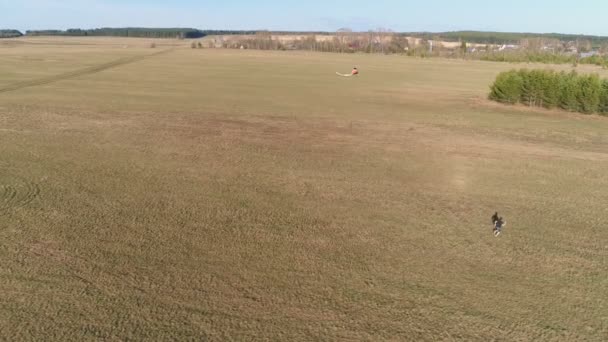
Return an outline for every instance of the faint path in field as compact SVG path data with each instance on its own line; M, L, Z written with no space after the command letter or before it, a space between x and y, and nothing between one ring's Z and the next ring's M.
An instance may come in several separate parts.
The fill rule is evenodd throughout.
M64 80L71 79L100 72L135 62L141 61L147 58L156 56L173 51L172 48L147 55L142 55L118 59L114 61L86 68L61 74L33 80L14 83L0 88L0 93L3 93L15 91L26 88L44 85L53 83Z
M11 209L22 207L30 203L40 195L40 188L38 184L24 180L18 177L8 177L10 178L0 180L0 214L1 214Z

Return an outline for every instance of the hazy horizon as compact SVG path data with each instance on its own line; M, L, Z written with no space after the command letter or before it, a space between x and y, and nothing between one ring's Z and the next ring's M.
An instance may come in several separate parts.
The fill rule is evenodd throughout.
M295 33L304 32L325 32L329 33L336 32L340 29L332 30L284 30L282 29L270 30L266 28L245 28L239 29L217 28L194 27L188 26L152 26L109 26L87 27L75 27L63 28L51 27L35 29L31 29L27 28L23 29L19 29L11 27L0 27L0 29L15 29L25 34L28 31L60 30L64 31L70 29L75 29L90 30L108 28L131 28L154 29L197 29L201 31L261 31ZM399 31L391 30L392 32L399 33L440 33L463 32L475 32L498 33L532 34L545 35L553 34L598 37L608 37L608 35L599 35L582 33L562 32L540 32L518 31L495 31L485 30L457 29L459 30L439 31ZM375 30L371 29L369 30L352 30L356 33L363 33Z
M359 0L326 2L314 0L303 3L292 1L262 0L254 4L241 0L226 1L220 4L206 1L178 0L168 4L158 0L145 1L141 0L25 0L17 2L0 2L0 28L26 30L115 27L189 27L201 29L228 30L317 31L333 31L346 27L361 32L382 27L401 32L489 31L498 32L557 33L608 36L608 27L602 24L604 13L608 13L608 4L598 0L578 1L575 6L564 0L551 1L541 0L531 4L521 0L503 3L474 0L467 0L456 3L443 0L432 0L422 3L406 1L382 0L372 2Z

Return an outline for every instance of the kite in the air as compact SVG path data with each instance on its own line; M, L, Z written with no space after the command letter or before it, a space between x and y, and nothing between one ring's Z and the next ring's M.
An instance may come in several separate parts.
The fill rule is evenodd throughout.
M357 67L354 67L350 74L344 74L337 72L336 73L337 75L345 77L350 77L354 76L359 75L359 71L358 71Z

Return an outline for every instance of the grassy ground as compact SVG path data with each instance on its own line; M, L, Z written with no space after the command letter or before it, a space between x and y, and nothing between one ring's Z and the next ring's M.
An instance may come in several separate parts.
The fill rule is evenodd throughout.
M30 38L0 42L0 114L0 338L11 340L131 340L398 340L604 340L608 334L608 233L603 222L608 212L608 118L503 107L485 101L488 86L498 72L514 67L509 64L378 56L188 49L188 42L159 44L155 50L144 40ZM496 209L509 221L503 235L494 239L489 218ZM339 78L334 72L347 72L354 64L362 70L360 78Z

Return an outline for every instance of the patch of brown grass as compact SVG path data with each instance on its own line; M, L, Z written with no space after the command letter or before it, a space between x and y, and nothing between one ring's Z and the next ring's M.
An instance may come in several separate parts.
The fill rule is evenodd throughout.
M322 340L601 340L607 333L606 318L606 232L600 219L606 203L606 120L526 112L471 103L471 98L481 97L502 64L409 59L400 57L198 50L185 49L97 73L0 95L0 186L16 188L18 178L38 185L40 194L26 204L0 213L0 335L8 339L99 339ZM332 77L337 67L356 64L365 70L355 83ZM509 220L503 236L494 239L488 217L497 209ZM61 48L48 53L47 58L62 56Z

